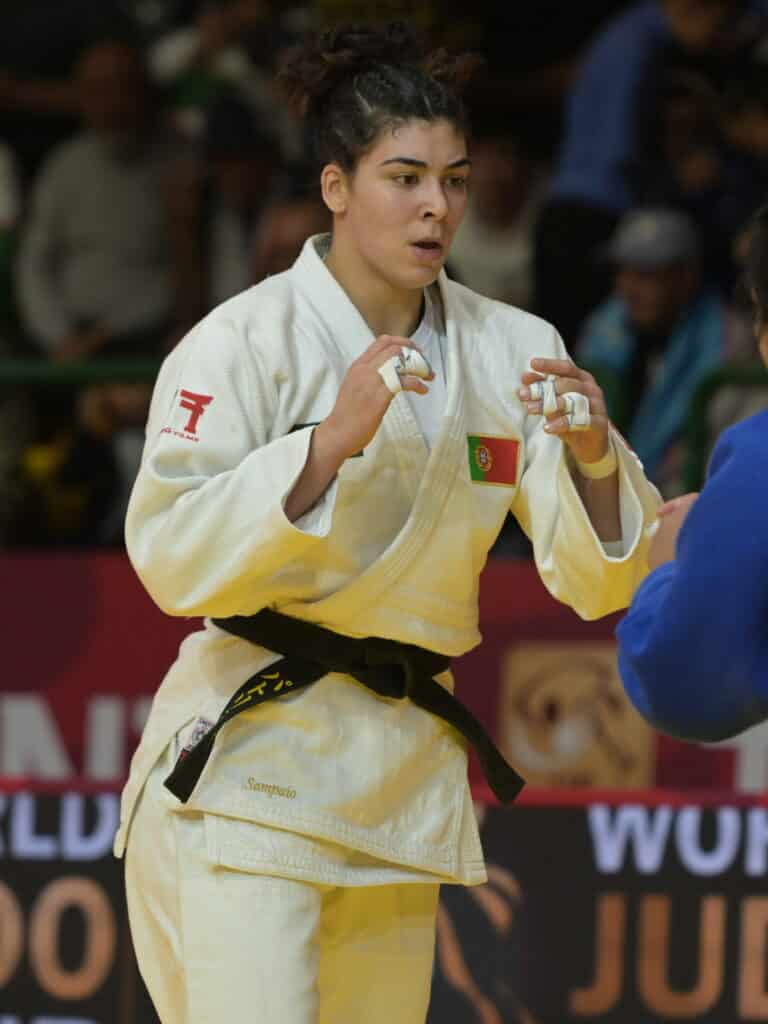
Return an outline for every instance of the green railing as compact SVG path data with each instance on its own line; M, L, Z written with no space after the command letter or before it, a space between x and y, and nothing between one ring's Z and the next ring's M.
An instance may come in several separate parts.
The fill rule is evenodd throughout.
M105 359L59 363L41 359L0 359L0 387L32 385L39 387L72 387L118 380L154 381L160 366L160 360Z
M684 474L685 490L690 491L699 490L704 482L709 454L715 438L710 420L711 403L727 387L747 390L766 389L766 402L768 406L768 372L761 362L739 366L724 366L711 373L701 384L695 394L689 410L687 426L687 459Z
M9 387L32 386L36 388L69 388L110 381L154 381L161 364L160 360L103 359L57 363L42 358L0 359L0 391ZM748 390L763 388L768 392L768 370L760 363L743 366L724 366L715 371L702 382L691 403L687 427L688 452L684 474L686 490L698 490L703 483L710 449L714 440L710 422L710 404L725 387L736 387ZM601 368L590 367L604 391L608 406L619 429L624 428L625 396L619 378L614 374Z

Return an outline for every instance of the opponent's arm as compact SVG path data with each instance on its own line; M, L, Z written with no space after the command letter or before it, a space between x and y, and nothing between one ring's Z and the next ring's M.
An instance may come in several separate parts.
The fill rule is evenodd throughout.
M724 739L768 717L768 555L762 482L768 479L768 455L762 435L742 431L735 436L729 431L714 450L710 479L689 511L676 540L674 559L661 562L642 583L617 631L620 670L625 689L638 710L658 729L683 738L708 741Z

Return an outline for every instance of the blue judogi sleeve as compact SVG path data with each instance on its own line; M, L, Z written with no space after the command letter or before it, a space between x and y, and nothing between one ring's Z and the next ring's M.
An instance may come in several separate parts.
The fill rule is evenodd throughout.
M711 741L725 739L768 717L768 413L761 413L727 430L716 446L707 483L688 516L679 536L677 559L654 570L639 587L628 612L618 626L619 666L625 689L638 711L661 731L685 739Z

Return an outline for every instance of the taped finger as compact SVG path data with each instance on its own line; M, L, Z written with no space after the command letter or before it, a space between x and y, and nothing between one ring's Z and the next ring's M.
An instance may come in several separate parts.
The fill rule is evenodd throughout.
M530 396L533 401L543 401L542 411L544 415L552 415L558 411L556 384L556 380L553 376L545 379L533 382L529 386Z
M421 378L426 379L432 376L432 370L427 360L417 349L411 348L403 348L398 359L397 372L400 374L407 374Z
M568 392L561 396L564 404L565 414L569 424L569 429L575 431L589 430L591 423L591 419L589 399L586 395L578 392Z
M393 356L376 369L392 396L400 393L403 389L402 381L398 369L401 358L400 356Z

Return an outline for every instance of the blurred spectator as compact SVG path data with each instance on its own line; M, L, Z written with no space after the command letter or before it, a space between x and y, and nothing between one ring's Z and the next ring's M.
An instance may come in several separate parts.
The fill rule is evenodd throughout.
M201 2L195 6L193 20L188 24L176 27L156 41L150 52L150 66L153 76L159 81L169 84L191 69L203 67L214 69L224 76L248 73L242 64L248 59L242 46L252 38L266 30L270 14L270 4L264 0L214 0L214 2Z
M86 51L78 67L77 77L84 132L55 150L44 164L34 190L29 219L22 240L18 266L19 302L24 325L35 342L53 358L69 359L102 354L159 353L173 326L175 282L167 204L168 154L153 136L149 88L139 52L123 43L104 42Z
M603 296L609 280L597 273L589 258L611 233L620 215L638 201L634 177L648 141L649 126L653 124L659 84L664 82L666 69L689 65L718 83L752 52L766 26L767 0L643 0L612 21L597 37L586 57L569 95L563 141L549 200L538 228L536 262L537 309L556 324L567 340L578 328L585 314Z
M125 13L134 28L137 37L145 47L150 46L169 33L192 23L202 7L204 0L118 0L119 6Z
M510 108L510 125L525 122L527 137L549 162L557 150L562 128L563 101L577 71L580 57L595 35L608 19L627 6L626 0L592 0L588 3L564 3L560 0L538 0L534 3L511 3L507 0L488 0L482 5L484 29L481 39L481 49L487 61L486 71L497 97L502 96ZM473 78L469 88L470 110L474 112L477 108L471 97L482 73ZM479 11L473 9L472 14L477 23Z
M256 283L268 276L280 273L290 268L300 253L305 241L311 236L329 231L331 227L331 217L317 189L310 191L298 175L293 181L289 180L284 186L283 191L271 201L265 210L257 226L254 238L251 261L251 280Z
M19 221L22 213L22 191L17 162L11 148L0 142L0 337L7 351L13 344L17 330L13 289L13 259Z
M16 479L20 495L9 531L13 544L39 546L122 546L123 524L129 496L140 461L151 389L144 383L119 382L86 388L77 395L71 419L62 416L60 407L52 403L36 427L36 437L25 449L20 459Z
M284 156L291 159L301 158L303 147L302 128L284 103L280 102L274 88L274 72L282 52L309 25L301 5L282 4L268 0L201 0L191 23L167 32L149 47L149 67L154 81L175 92L180 111L178 122L183 131L194 137L204 128L204 109L221 90L238 92L265 122L272 122Z
M204 143L206 176L200 200L201 240L199 248L207 265L207 289L210 308L251 285L250 260L254 227L273 194L280 169L280 156L277 142L247 104L237 98L225 96L214 102L208 113Z
M19 218L22 211L21 187L15 159L9 147L0 144L0 359L18 356L18 327L12 285L13 256ZM22 495L17 472L18 459L23 448L30 438L33 424L32 408L28 396L16 388L4 387L0 381L0 545L7 542L10 527L18 510Z
M734 250L739 235L767 194L768 170L768 67L748 63L730 78L719 93L698 75L678 75L671 79L660 100L657 125L651 138L646 161L638 166L635 189L645 204L674 206L689 213L697 223L702 241L702 263L711 280L730 292L735 283L739 265Z
M685 211L693 218L699 229L702 267L711 279L726 288L732 275L732 266L728 250L730 236L738 230L738 225L725 225L720 213L726 190L724 157L720 121L721 98L712 85L698 75L689 73L673 73L660 85L657 109L649 133L645 152L638 157L630 179L640 205L669 206Z
M11 524L10 535L14 546L54 547L69 546L93 546L104 542L102 528L109 520L121 484L111 446L79 426L67 428L60 423L55 433L32 443L24 450L19 467L19 485L22 495L17 513Z
M725 153L725 175L728 185L721 215L728 225L730 241L751 221L753 212L763 204L768 193L768 66L752 64L747 66L730 80L725 90L722 108L722 128L728 147Z
M614 293L589 316L577 349L579 360L599 375L607 371L619 385L619 392L606 387L610 415L619 421L649 475L668 497L679 493L684 457L684 430L690 401L702 379L729 356L729 312L719 295L706 287L702 280L695 227L688 216L673 210L645 208L630 212L620 222L609 245L608 254L615 267Z
M14 228L21 212L21 189L15 157L11 148L4 144L0 144L0 230L7 231Z
M487 296L524 308L530 306L532 286L533 230L542 199L542 175L535 162L522 145L505 135L473 137L471 192L467 212L451 248L450 270L461 283Z
M23 324L36 345L55 360L64 361L106 356L159 358L184 330L182 301L190 295L173 221L171 175L177 155L156 133L150 92L140 52L123 42L104 41L84 52L76 75L84 130L50 154L36 184L18 258L18 295ZM21 463L28 501L17 527L19 540L34 543L77 543L107 539L105 531L115 501L136 472L136 445L132 440L145 413L150 389L142 385L143 414L135 415L136 387L110 384L85 391L74 403L49 397L40 413L36 442ZM112 413L107 430L103 418L97 430L86 410L107 405ZM122 423L120 412L130 411Z
M0 136L11 145L18 159L22 182L29 183L50 148L73 134L77 128L78 101L76 85L72 76L80 54L97 40L130 30L130 21L122 9L122 0L29 0L25 3L0 3Z

